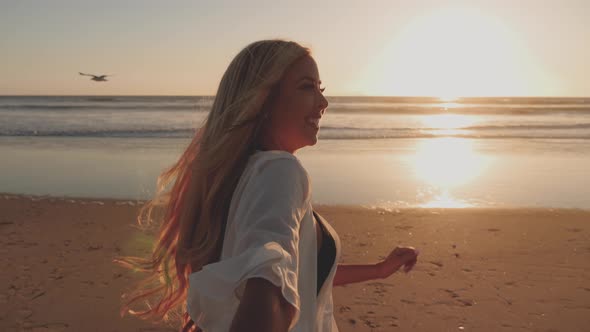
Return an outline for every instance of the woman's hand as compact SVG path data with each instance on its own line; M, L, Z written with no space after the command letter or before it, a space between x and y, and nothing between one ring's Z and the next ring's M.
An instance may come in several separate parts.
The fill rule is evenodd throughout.
M396 247L388 256L385 260L377 264L380 278L386 278L397 271L397 270L403 266L404 272L409 272L414 266L417 262L417 258L419 251L412 247Z

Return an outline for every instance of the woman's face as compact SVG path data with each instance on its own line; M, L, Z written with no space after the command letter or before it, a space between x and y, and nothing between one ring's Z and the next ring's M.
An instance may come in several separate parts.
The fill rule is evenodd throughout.
M317 65L312 56L305 56L295 62L288 68L279 84L278 93L271 105L269 117L263 129L261 141L264 150L282 150L292 153L305 146L317 144L320 119L328 106L328 102L322 92Z

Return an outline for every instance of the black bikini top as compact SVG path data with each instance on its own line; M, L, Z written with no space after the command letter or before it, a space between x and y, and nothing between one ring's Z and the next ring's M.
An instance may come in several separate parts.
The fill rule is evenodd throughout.
M328 275L334 263L336 255L336 249L334 240L328 231L324 227L323 223L327 222L324 218L320 216L317 212L313 211L313 215L317 223L319 223L320 227L322 231L322 245L318 253L317 262L317 294L319 294L320 290Z

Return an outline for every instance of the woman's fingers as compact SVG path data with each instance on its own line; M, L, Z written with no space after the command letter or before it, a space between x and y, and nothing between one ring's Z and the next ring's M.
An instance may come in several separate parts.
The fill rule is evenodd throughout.
M417 259L413 259L415 260L410 261L404 265L404 272L408 272L414 267L417 262Z
M400 248L395 248L397 249L393 251L397 253L395 254L398 256L404 257L403 258L411 260L416 258L418 254L418 251L411 247L404 247Z
M386 266L391 267L388 270L387 277L393 273L402 267L406 273L410 271L417 262L417 258L419 251L412 247L396 247L394 250L393 249L383 263L385 267Z
M414 267L417 262L417 257L419 253L419 250L409 247L412 248L408 251L407 260L404 264L404 268L403 268L405 273L409 272Z

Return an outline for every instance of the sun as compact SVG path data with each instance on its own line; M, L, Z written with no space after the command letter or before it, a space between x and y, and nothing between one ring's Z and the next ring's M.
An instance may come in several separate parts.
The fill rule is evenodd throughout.
M525 94L537 84L526 80L531 78L525 70L530 69L532 61L523 50L515 35L504 22L485 12L471 8L442 8L415 17L399 31L392 31L391 42L383 46L382 51L376 53L363 69L364 75L358 80L359 88L373 95L433 96L445 101L454 101L457 97Z

